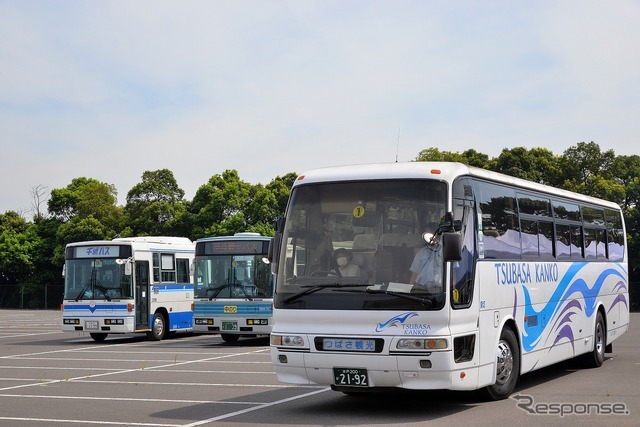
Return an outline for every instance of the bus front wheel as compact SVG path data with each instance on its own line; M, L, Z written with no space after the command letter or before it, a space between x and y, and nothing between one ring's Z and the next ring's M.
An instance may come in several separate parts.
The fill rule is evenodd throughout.
M105 340L108 334L106 333L90 333L91 338L95 341L97 342L101 342Z
M519 377L520 367L520 356L518 344L515 334L509 327L503 329L496 351L496 379L494 384L487 387L486 392L492 400L500 400L505 399L511 394L514 389Z
M160 313L155 313L153 320L152 326L150 332L148 332L148 337L153 340L158 341L162 340L164 338L166 330L166 322L164 316Z

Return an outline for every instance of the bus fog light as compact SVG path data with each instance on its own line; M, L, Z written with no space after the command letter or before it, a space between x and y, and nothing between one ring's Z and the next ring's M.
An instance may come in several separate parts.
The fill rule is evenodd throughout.
M285 355L279 355L278 358L279 362L283 364L287 364L288 362L287 356Z
M420 360L420 362L419 363L421 368L428 369L432 367L432 364L430 360Z

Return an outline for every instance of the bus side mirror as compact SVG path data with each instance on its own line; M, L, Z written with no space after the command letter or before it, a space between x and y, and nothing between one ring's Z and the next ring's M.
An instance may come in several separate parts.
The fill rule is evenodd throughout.
M284 218L280 218L276 221L274 237L269 244L267 257L271 264L271 270L274 275L277 271L277 265L279 260L280 252L280 244L281 244L284 227Z
M66 265L67 264L63 265L62 272L62 276L64 279L66 272Z
M455 232L446 232L442 234L443 258L445 262L452 261L460 261L462 258L462 234Z
M131 259L116 259L116 264L120 265L124 264L124 273L127 277L132 275L132 263Z

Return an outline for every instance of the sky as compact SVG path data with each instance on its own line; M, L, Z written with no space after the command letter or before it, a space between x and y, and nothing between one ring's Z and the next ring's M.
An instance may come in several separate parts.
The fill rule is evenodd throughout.
M43 210L50 190L66 187L76 177L94 178L117 187L119 205L125 205L127 192L142 179L144 171L171 169L187 200L214 175L234 168L246 182L267 184L279 175L334 165L415 160L421 150L432 147L457 153L471 148L495 158L506 147L546 148L558 155L580 142L593 142L617 155L640 155L640 0L595 1L589 0L538 1L348 0L110 1L0 0L0 214L13 209L29 219L33 213L35 189L44 190Z

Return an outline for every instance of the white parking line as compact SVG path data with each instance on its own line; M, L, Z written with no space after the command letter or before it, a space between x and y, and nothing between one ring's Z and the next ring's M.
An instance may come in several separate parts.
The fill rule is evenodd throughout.
M9 338L23 337L32 336L44 335L59 334L59 332L48 332L28 333L16 333L14 334L3 332L3 334L4 335L0 335L0 339Z
M233 417L250 412L278 405L303 398L311 396L331 390L330 388L323 388L323 389L292 397L273 402L267 403L250 408L245 409L219 416L199 421L182 426L184 427L193 427Z
M183 427L179 424L168 424L148 423L113 421L97 421L87 420L65 419L56 419L34 418L12 417L0 417L0 420L11 421L22 421L31 422L52 423L75 424L111 425L128 426L164 427Z
M34 383L1 388L0 391L10 390L29 387L47 385L70 381L77 381L106 376L134 372L146 371L177 366L181 365L204 362L218 359L252 354L253 352L245 352L243 353L237 353L195 360L170 363L162 365L148 367L136 368L122 370L110 372L105 372L97 374L89 375L66 379L41 381Z
M201 404L215 404L250 405L260 405L265 402L241 401L232 401L226 400L222 401L206 400L165 399L157 399L159 398L150 399L126 397L127 398L115 397L100 397L78 396L61 396L39 395L17 394L0 394L0 397L13 398L32 398L47 399L70 400L115 401L124 401L129 402L133 401L137 402L154 403L178 403Z

